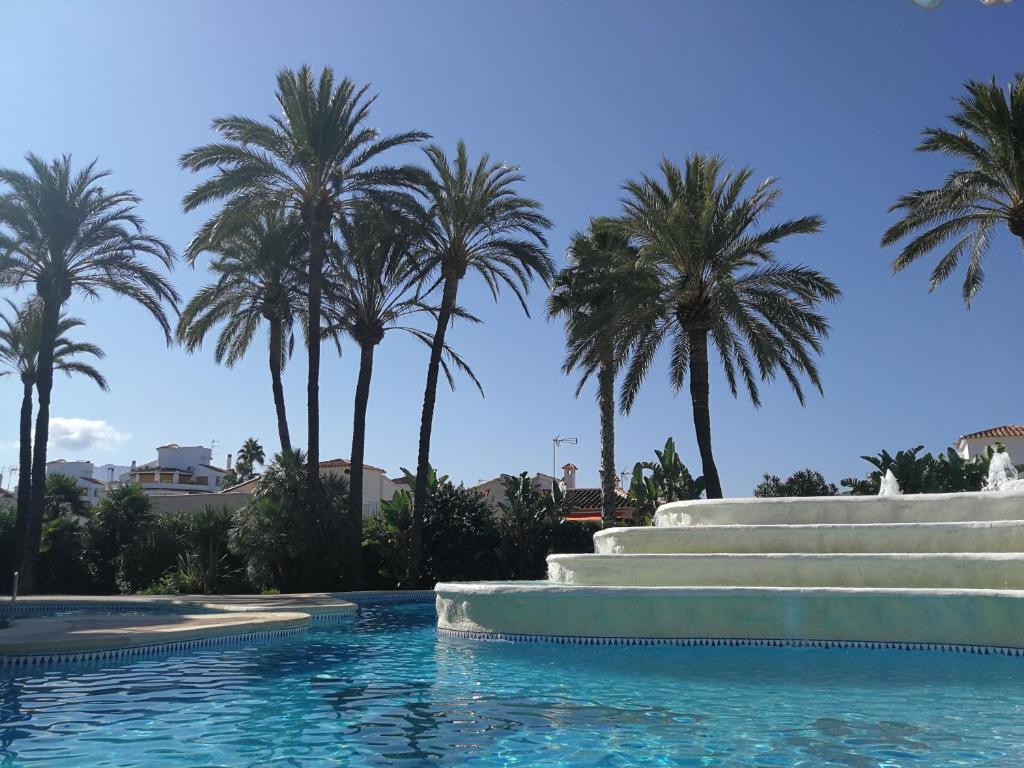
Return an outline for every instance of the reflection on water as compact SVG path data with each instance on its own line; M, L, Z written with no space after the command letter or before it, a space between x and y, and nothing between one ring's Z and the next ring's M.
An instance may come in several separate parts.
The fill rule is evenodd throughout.
M920 652L746 648L667 648L527 646L436 639L432 606L387 606L362 610L356 623L270 644L141 661L43 669L0 680L0 765L180 766L187 765L503 766L750 765L776 766L1024 765L1024 663L1020 659Z

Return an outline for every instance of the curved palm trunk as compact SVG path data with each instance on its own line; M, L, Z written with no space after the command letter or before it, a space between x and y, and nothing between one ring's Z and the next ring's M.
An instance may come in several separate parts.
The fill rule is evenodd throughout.
M322 206L318 204L312 211L310 226L310 236L308 334L307 428L308 441L307 452L307 491L310 505L319 506L320 488L319 463L319 385L321 333L322 275L322 266L326 250L326 223L323 218ZM314 519L316 511L311 509Z
M702 470L706 485L707 499L722 498L723 494L717 468L713 456L711 438L711 425L709 403L709 377L707 331L701 330L688 330L690 362L690 390L695 431L702 462Z
M19 476L17 492L16 547L12 567L16 570L21 568L21 563L27 544L27 535L30 512L30 501L32 454L31 434L33 405L32 401L33 381L23 380L23 396L20 414L19 445Z
M272 380L273 397L276 411L278 431L282 452L287 454L292 452L286 413L286 407L281 376L282 368L283 343L282 336L282 325L280 319L270 319L270 339L269 364Z
M411 530L409 566L409 582L412 587L419 586L421 575L423 525L427 495L427 482L430 469L429 455L433 418L441 360L448 326L456 304L458 280L449 276L445 281L437 321L437 326L432 343L421 417L416 480L414 492L414 503Z
M34 591L37 574L38 557L41 539L45 499L46 469L50 403L53 380L53 352L57 331L60 303L51 299L44 299L43 316L38 355L36 384L38 400L38 405L32 463L29 513L25 548L20 579L21 591L27 594Z
M606 527L615 524L615 509L619 505L615 488L614 425L615 416L614 369L611 363L606 360L600 366L597 374L600 421L601 461L602 518L602 525Z
M361 560L364 462L366 415L373 367L374 347L373 343L361 343L360 348L360 365L355 394L353 431L352 436L349 509L349 550L347 569L350 574L348 580L350 589L360 589L362 585L362 564Z

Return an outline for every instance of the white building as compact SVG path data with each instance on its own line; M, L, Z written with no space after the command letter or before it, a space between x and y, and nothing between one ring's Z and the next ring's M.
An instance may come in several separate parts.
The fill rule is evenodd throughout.
M1016 462L1024 461L1024 425L1004 425L967 434L960 436L954 447L963 458L970 458L984 451L987 446L997 443L1002 444L1012 459Z
M381 501L390 501L400 486L386 476L386 470L364 463L363 474L363 518L375 513L379 510ZM320 476L342 475L349 481L351 473L351 461L339 458L320 462Z
M94 477L95 468L91 461L68 461L61 458L47 462L46 467L46 476L63 475L74 478L81 489L83 498L88 505L92 506L98 503L104 494L107 485Z
M219 484L226 471L212 464L212 449L201 446L180 446L174 443L158 447L158 458L138 466L134 461L129 471L120 476L121 483L140 484L149 496L176 494L216 493L219 489Z

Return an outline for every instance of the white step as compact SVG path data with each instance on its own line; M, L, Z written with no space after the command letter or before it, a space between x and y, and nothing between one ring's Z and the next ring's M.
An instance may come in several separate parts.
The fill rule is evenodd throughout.
M612 528L595 533L594 538L595 552L599 554L805 553L942 552L1024 552L1024 519L985 522L792 525L734 525L712 526Z
M1024 589L1024 553L849 554L786 554L667 554L623 555L579 554L548 556L548 576L551 583L587 586L741 586L878 588Z
M666 641L686 644L735 640L757 643L895 644L960 649L971 646L1024 649L1024 592L980 590L785 588L576 587L535 582L439 583L436 587L439 631L444 635L481 639L583 643L635 642L641 644Z
M793 498L704 500L673 502L661 506L657 512L655 519L658 526L806 524L848 524L987 521L1024 519L1024 493L1011 491L946 494L926 494L882 497L872 496L848 496Z

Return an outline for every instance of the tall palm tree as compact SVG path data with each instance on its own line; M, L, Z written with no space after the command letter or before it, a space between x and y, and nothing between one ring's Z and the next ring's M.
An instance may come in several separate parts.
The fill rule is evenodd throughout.
M432 145L425 149L432 177L426 187L429 217L424 236L442 291L436 326L433 336L422 410L410 545L410 583L418 583L420 575L423 524L430 467L429 453L438 378L447 329L456 311L459 284L469 271L475 272L485 281L496 301L502 284L510 289L528 314L525 298L534 275L547 283L553 275L554 265L546 250L547 242L544 233L552 223L542 214L539 202L519 195L515 187L525 179L517 167L491 162L487 154L471 165L465 144L460 140L452 162L438 145Z
M32 447L31 438L33 402L32 392L38 378L39 347L42 333L42 304L37 300L27 302L20 307L6 299L11 309L11 315L0 313L0 363L10 370L0 371L0 377L14 373L22 381L23 393L20 413L19 446L19 479L17 491L17 519L16 540L19 554L25 549L30 507ZM86 354L102 360L104 352L95 344L71 341L67 335L70 330L85 325L81 319L60 315L53 355L53 368L68 375L81 374L92 380L104 391L108 390L108 383L96 368L78 358Z
M176 336L189 352L197 350L213 327L223 323L214 352L215 362L233 367L249 349L259 327L265 320L269 333L269 366L281 448L285 453L292 450L282 382L282 371L294 348L294 325L305 304L303 293L304 271L303 264L304 229L298 216L286 216L280 211L269 211L256 216L246 225L209 241L193 240L185 255L192 262L205 250L216 255L208 267L217 277L216 281L201 288L185 307L179 319Z
M265 460L265 453L263 448L256 438L248 437L238 451L237 456L238 461L252 467L258 464L262 465Z
M734 173L724 172L721 158L695 154L686 159L685 171L666 159L661 163L663 182L647 176L625 184L623 227L638 250L638 267L650 277L630 283L639 289L624 301L618 318L622 355L629 358L620 393L622 409L628 413L659 349L666 341L671 345L670 382L679 391L688 376L694 423L709 498L722 498L722 488L712 449L709 398L709 338L717 349L733 396L741 378L754 404L760 405L758 381L770 381L781 370L803 404L802 373L820 390L822 386L813 354L820 353L829 329L826 319L815 310L823 302L835 302L841 294L837 286L822 274L806 267L782 265L775 260L774 246L791 235L817 233L824 223L819 216L802 217L754 231L759 220L768 213L781 194L773 178L760 183L749 196L742 196L752 173L748 167Z
M21 583L27 593L33 589L43 518L46 458L55 348L62 308L75 293L96 299L105 291L126 297L142 305L159 323L169 344L172 330L163 304L177 308L178 293L145 259L151 257L170 271L175 255L167 244L147 232L134 207L141 201L131 191L109 191L100 183L110 172L97 171L93 161L75 174L69 154L48 163L31 153L26 156L29 172L0 168L0 185L7 189L0 197L0 285L33 286L42 307L37 381L38 407L33 454L29 517Z
M951 249L943 255L931 272L930 291L944 282L957 268L965 254L969 257L962 286L963 299L968 308L984 282L983 262L997 228L1005 224L1024 249L1024 74L1017 74L1005 92L993 80L988 83L970 81L965 84L967 94L956 99L959 109L948 117L956 130L939 128L925 129L919 151L940 153L965 162L966 166L953 171L939 188L915 191L901 197L889 210L902 212L902 218L888 229L881 240L887 246L913 235L892 264L893 272L899 272L926 254L952 241Z
M358 206L340 223L340 243L328 271L328 332L346 334L360 348L360 363L354 404L349 491L350 550L346 559L351 574L348 580L352 588L359 588L361 580L361 538L366 417L376 348L389 330L407 332L430 347L433 335L405 324L410 316L426 312L436 315L438 310L427 302L426 295L431 290L424 280L427 265L423 251L421 223L405 213L368 202ZM464 361L445 344L441 367L452 387L455 381L449 364L468 374L479 388L479 383ZM461 318L476 320L456 307L455 312Z
M622 229L606 219L592 220L588 232L574 234L569 247L569 265L555 276L548 302L548 317L561 316L565 321L567 352L562 371L568 374L575 370L581 372L576 392L577 398L592 375L596 377L600 421L602 512L602 525L615 524L615 510L619 505L616 493L616 472L614 442L616 358L615 351L614 323L607 322L607 316L618 310L624 296L629 295L625 283L639 272L632 268L637 254Z
M212 239L218 229L233 230L260 208L283 208L300 214L307 232L308 272L307 334L310 341L307 390L308 468L307 485L314 501L319 489L319 381L322 308L322 270L333 227L354 196L404 190L422 180L422 173L409 167L375 165L386 150L429 138L424 132L408 132L383 137L368 124L370 110L376 98L347 78L336 83L333 69L325 68L317 79L307 65L296 71L283 69L278 73L276 97L281 113L264 122L236 115L213 120L213 128L225 141L200 146L182 155L180 165L193 171L216 171L183 199L186 212L213 202L226 201L222 208L201 227L198 239Z

